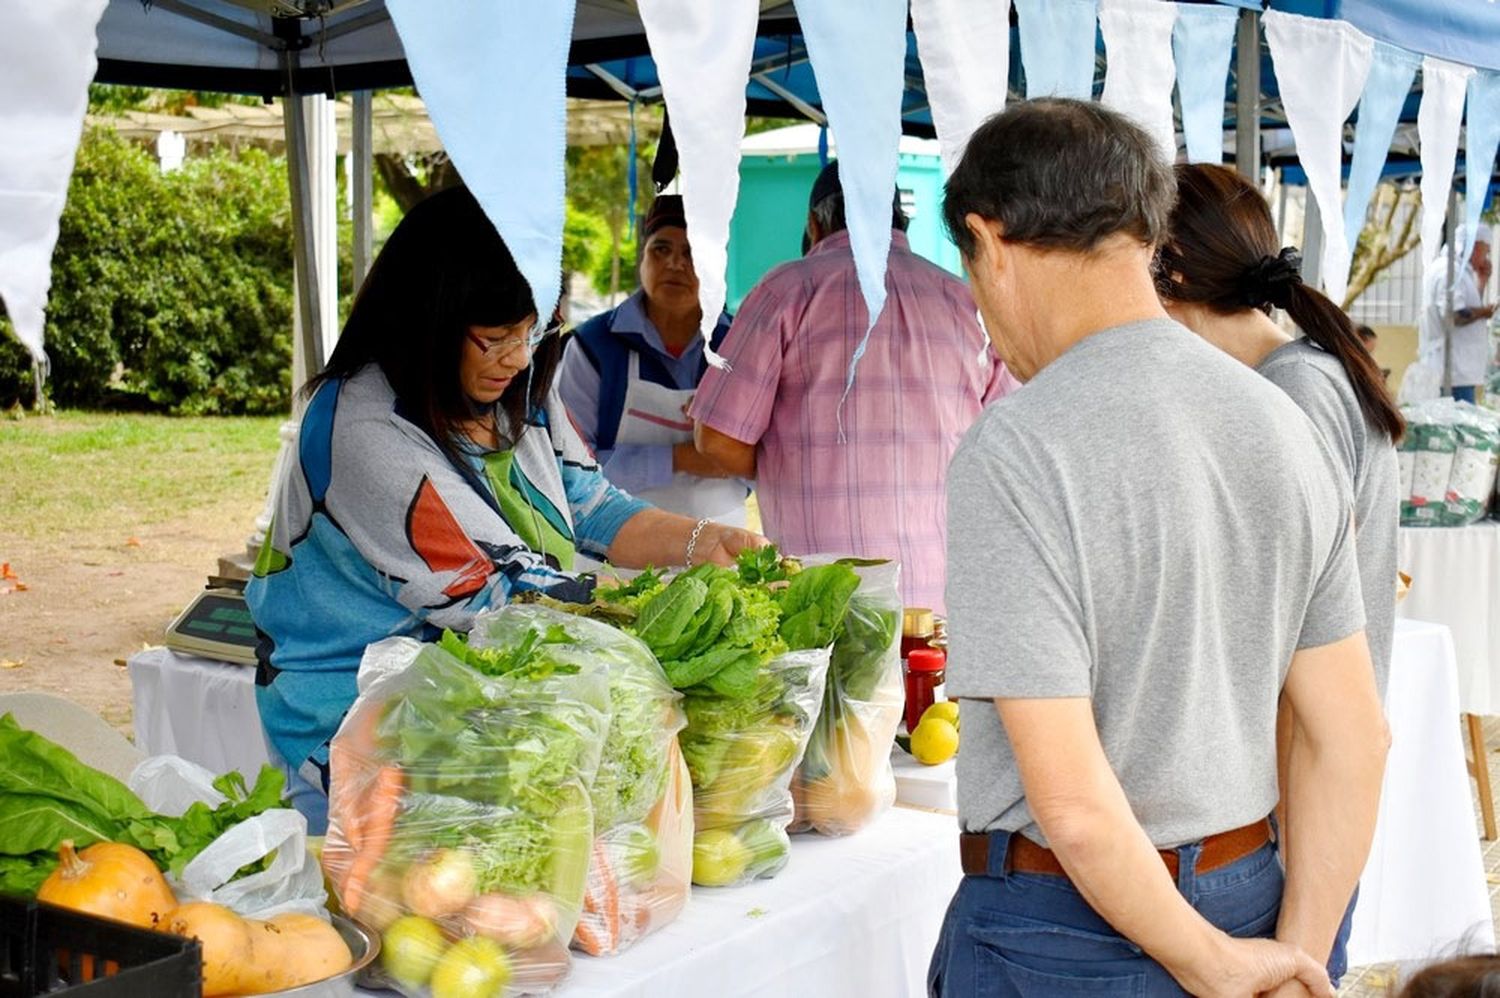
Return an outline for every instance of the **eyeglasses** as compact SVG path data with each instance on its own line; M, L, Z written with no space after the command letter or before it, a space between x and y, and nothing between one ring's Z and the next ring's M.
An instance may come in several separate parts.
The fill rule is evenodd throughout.
M565 325L560 318L554 317L534 341L529 334L497 340L488 340L479 336L470 329L466 331L466 336L479 350L482 357L488 359L504 356L522 345L533 344L547 337L561 332Z

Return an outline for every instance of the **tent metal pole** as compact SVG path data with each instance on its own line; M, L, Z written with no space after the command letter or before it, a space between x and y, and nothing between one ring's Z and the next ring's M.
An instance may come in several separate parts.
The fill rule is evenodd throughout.
M1450 184L1445 222L1446 240L1446 267L1445 298L1443 306L1444 320L1444 363L1442 393L1451 396L1453 387L1452 377L1453 371L1451 349L1456 318L1454 304L1454 290L1457 255L1456 239L1458 198L1456 186Z
M372 262L373 166L373 92L365 90L355 92L352 96L351 172L353 239L353 266L352 285L357 293Z
M1258 11L1240 10L1237 30L1236 101L1236 168L1252 182L1258 182L1260 170L1260 92L1261 88L1260 37L1260 16Z
M312 227L313 209L310 185L310 155L306 114L301 97L295 92L294 80L299 54L293 49L281 54L287 82L287 94L284 99L284 118L288 176L292 208L295 279L300 327L297 346L300 372L304 379L318 373L323 365L321 316L315 243ZM294 412L300 413L299 396L294 395Z
M189 4L180 0L153 0L152 6L217 29L255 42L259 45L274 49L280 47L281 41L277 36L260 31L252 27Z

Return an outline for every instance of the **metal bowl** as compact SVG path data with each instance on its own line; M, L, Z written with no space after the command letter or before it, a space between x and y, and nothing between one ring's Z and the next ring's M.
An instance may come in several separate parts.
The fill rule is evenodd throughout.
M380 949L380 937L358 923L338 915L332 915L331 922L349 947L353 960L349 968L335 976L294 988L272 993L287 998L350 998L355 994L356 978L377 959Z

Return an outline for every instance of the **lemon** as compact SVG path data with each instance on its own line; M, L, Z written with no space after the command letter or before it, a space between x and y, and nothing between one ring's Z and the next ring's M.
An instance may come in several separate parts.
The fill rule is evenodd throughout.
M911 735L911 754L920 762L926 765L938 765L952 758L959 748L959 736L955 727L946 720L939 717L924 716Z
M937 701L927 708L921 716L920 721L924 721L930 718L935 718L943 720L954 726L955 730L959 728L959 704L955 701Z

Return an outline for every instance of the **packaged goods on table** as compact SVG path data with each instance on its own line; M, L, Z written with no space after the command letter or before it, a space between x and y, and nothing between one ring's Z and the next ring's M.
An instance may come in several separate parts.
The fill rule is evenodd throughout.
M1500 460L1500 415L1451 399L1436 399L1405 409L1409 427L1399 450L1402 488L1406 496L1401 507L1401 523L1406 526L1463 526L1482 518L1488 512L1495 485L1497 464Z
M691 789L676 737L686 721L676 693L652 652L637 638L605 623L536 606L514 606L478 615L469 636L470 649L514 647L532 633L557 625L569 634L569 643L549 645L549 654L558 662L601 665L607 669L611 718L599 765L591 787L595 833L581 915L573 936L573 946L593 955L615 954L675 918L685 903L691 879L693 826Z
M653 650L673 685L683 692L687 724L679 738L694 790L695 828L693 882L705 886L728 886L779 872L790 854L786 830L793 814L791 783L821 705L831 645L859 579L846 564L805 568L783 564L772 549L744 553L736 570L704 564L664 582L652 572L619 589L599 594L605 608Z
M381 963L392 985L413 996L529 994L547 992L565 977L571 962L567 951L583 901L593 843L592 784L608 730L610 707L607 667L573 652L572 619L536 613L510 633L513 640L479 649L448 633L438 645L393 638L368 647L359 671L360 693L331 745L330 823L323 863L345 911L382 934Z
M902 715L904 696L900 662L902 605L899 593L899 565L891 563L842 562L853 568L860 579L832 646L829 670L821 709L793 784L795 814L789 832L813 830L828 835L849 835L870 823L894 803L896 792L890 752Z

